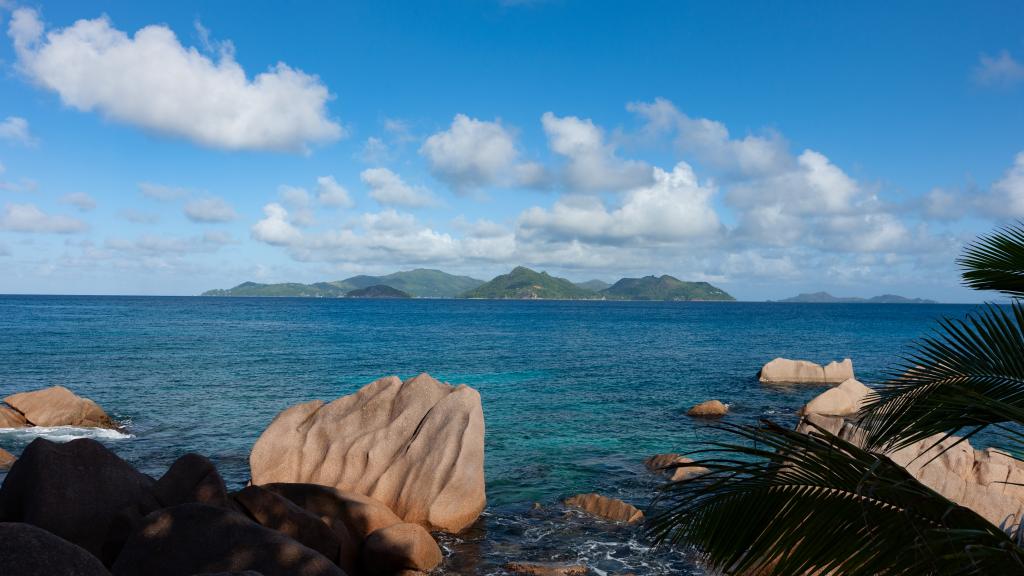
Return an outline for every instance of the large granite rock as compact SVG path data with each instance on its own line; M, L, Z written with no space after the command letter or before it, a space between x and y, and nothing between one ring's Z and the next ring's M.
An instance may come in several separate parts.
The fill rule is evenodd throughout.
M0 428L22 428L30 425L23 414L4 404L0 404Z
M383 504L363 495L350 492L342 492L330 487L308 484L275 483L260 486L262 488L283 496L303 509L320 518L330 526L346 530L357 543L361 543L373 532L402 522L402 520Z
M839 384L854 377L852 361L848 358L840 362L834 361L824 366L804 360L794 360L783 358L776 358L763 366L759 373L759 379L762 383L799 384Z
M319 484L369 496L385 504L405 521L420 524L431 530L458 532L473 523L485 507L484 465L484 422L479 393L466 385L450 386L423 374L404 382L395 377L382 378L349 395L328 403L313 401L290 407L277 416L256 442L249 458L254 485L282 482Z
M439 547L430 534L421 525L409 523L400 523L374 531L369 535L363 544L361 555L361 574L369 576L386 576L404 571L416 571L423 572L433 569L441 563L442 555Z
M24 523L0 522L0 574L7 576L110 576L109 572L97 558L82 548L64 540L38 527Z
M718 400L708 400L691 407L687 412L688 416L700 418L718 418L724 416L728 413L728 406Z
M935 435L904 448L886 453L895 463L903 467L922 483L956 503L971 509L996 525L1011 526L1020 522L1024 514L1024 463L994 449L975 450L968 441L952 436L940 442L942 435ZM809 430L808 421L856 445L864 445L865 431L854 422L838 417L808 414L801 421L798 430L805 432Z
M154 489L154 493L163 508L186 503L200 503L224 507L230 507L230 501L225 484L214 464L204 456L192 452L178 458L157 482Z
M4 398L4 403L22 415L29 425L40 426L68 426L95 427L113 429L117 427L113 420L94 401L78 396L63 386L54 386L45 389L15 394ZM10 415L1 417L6 420Z
M96 441L89 439L79 439L60 444L39 438L28 445L8 473L0 490L0 521L33 524L83 548L99 558L103 558L103 548L111 522L122 509L136 506L145 501L153 502L154 480L138 471Z
M345 572L321 554L274 530L261 526L237 512L193 502L159 510L147 516L141 528L128 540L112 568L114 576L186 576L195 574L252 570L266 576L345 576Z
M814 398L803 407L801 414L814 414L830 416L851 416L857 414L863 404L868 400L873 391L855 379L851 378L834 388L829 389Z
M707 472L707 468L695 466L679 467L678 464L688 464L693 462L693 460L676 453L668 453L664 454L657 454L645 460L645 465L648 470L654 473L666 476L670 481L675 482Z
M613 522L628 524L634 524L642 521L644 517L643 512L631 505L620 500L599 495L595 493L575 495L563 501L566 506L576 508L596 517Z

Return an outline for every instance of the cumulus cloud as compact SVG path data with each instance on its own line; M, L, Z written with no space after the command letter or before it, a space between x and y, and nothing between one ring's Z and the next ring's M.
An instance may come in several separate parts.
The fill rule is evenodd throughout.
M566 158L564 179L568 189L580 191L618 191L648 184L652 174L651 167L643 162L618 158L614 145L606 143L603 131L589 119L581 119L574 116L558 117L549 111L542 115L542 124L552 151Z
M0 140L27 146L34 146L37 142L36 138L31 135L28 121L24 118L12 116L8 116L5 120L0 121Z
M428 161L432 173L459 193L487 186L532 186L540 183L544 175L543 167L534 163L519 163L520 152L516 144L515 135L498 121L482 121L458 113L448 129L430 136L420 148L420 152Z
M315 219L312 207L312 199L309 193L303 188L284 185L279 186L279 194L284 204L287 208L289 212L289 221L297 226L304 227L312 225Z
M6 230L15 232L36 233L53 233L66 234L82 232L89 228L85 222L72 217L61 215L51 215L44 212L35 205L27 203L23 204L10 203L6 205L3 212L0 216L0 230Z
M323 205L346 208L354 207L354 203L347 190L337 182L333 176L322 176L317 178L317 201Z
M138 185L140 192L146 197L156 200L168 202L178 200L186 197L190 194L186 188L175 187L147 182L140 182Z
M1024 152L1020 152L1016 156L1012 165L1005 172L999 180L992 184L990 193L981 199L981 208L987 213L997 218L1024 218Z
M156 224L160 219L158 214L139 211L132 209L124 209L118 212L119 217L129 222L139 224Z
M96 201L89 194L82 192L77 192L65 195L60 199L61 203L71 205L83 212L87 212L96 208Z
M629 190L618 207L609 210L601 199L593 196L571 196L560 199L549 211L535 206L524 213L519 220L520 233L527 239L544 238L616 244L678 241L693 238L713 236L721 231L721 224L710 202L715 190L709 185L701 185L691 167L685 163L679 163L670 173L658 168L653 169L653 184Z
M221 50L214 60L194 48L184 47L169 27L152 24L130 35L114 27L107 17L81 20L66 28L53 30L44 36L44 25L34 9L22 8L14 10L7 30L16 51L18 69L40 86L57 93L65 105L84 111L97 111L107 118L164 134L185 138L205 146L226 149L297 151L306 149L311 144L336 140L344 135L341 126L327 115L328 90L317 77L280 63L250 79L229 50Z
M978 84L989 87L1005 87L1017 85L1024 81L1024 64L1019 63L1008 51L1004 50L997 56L982 54L974 70L974 79Z
M208 197L189 201L184 208L184 213L189 220L199 223L214 223L227 222L235 219L237 215L233 207L223 199L218 197Z
M370 189L370 196L382 205L389 205L411 207L423 207L437 204L437 199L427 188L420 186L414 186L407 183L398 175L388 169L379 167L365 170L359 175L361 179Z
M251 227L251 237L259 241L274 245L285 246L292 244L301 239L302 233L290 223L288 211L280 203L269 203L263 207L264 217Z

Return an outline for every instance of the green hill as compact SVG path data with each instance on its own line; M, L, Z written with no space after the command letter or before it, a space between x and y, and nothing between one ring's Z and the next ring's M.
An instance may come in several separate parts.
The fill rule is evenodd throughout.
M360 298L383 299L394 299L411 298L411 295L406 292L396 289L390 286L377 284L363 288L359 288L351 291L346 294L345 298Z
M344 296L352 288L340 287L331 283L318 283L309 285L298 283L265 284L252 282L245 282L229 289L217 289L204 292L202 296L262 297L305 297L336 298Z
M816 292L814 293L802 293L797 296L781 300L778 302L791 303L871 303L894 304L931 304L938 303L932 300L917 298L909 298L897 295L887 294L870 298L850 297L837 297L825 292Z
M363 275L351 277L339 282L353 288L363 288L375 285L385 285L406 292L415 297L444 298L454 298L467 291L482 285L484 281L466 276L460 276L449 274L439 270L427 269L415 269L407 271L398 272L383 276L371 276Z
M610 287L598 293L608 299L625 300L699 301L734 301L733 297L724 291L706 282L685 282L668 275L659 276L648 276L641 278L623 278Z
M461 295L464 298L505 299L590 299L598 297L595 292L582 288L563 278L554 277L545 272L538 272L521 266L513 269L510 273L498 276L492 280Z
M600 279L593 279L588 281L575 283L578 287L596 292L609 288L612 285Z

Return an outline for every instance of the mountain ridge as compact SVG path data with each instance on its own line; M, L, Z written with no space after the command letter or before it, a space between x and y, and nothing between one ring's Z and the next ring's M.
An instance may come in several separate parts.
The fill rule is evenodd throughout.
M786 303L865 303L888 304L935 304L939 302L933 300L920 298L912 298L891 294L885 294L869 298L853 297L836 297L825 291L810 293L802 293L796 296L780 300L777 302Z

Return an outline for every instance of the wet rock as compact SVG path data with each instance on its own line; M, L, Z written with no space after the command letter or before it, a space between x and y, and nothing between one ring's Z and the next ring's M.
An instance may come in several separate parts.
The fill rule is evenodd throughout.
M249 458L254 485L282 482L323 484L344 491L367 495L391 508L403 521L418 523L432 530L458 532L473 523L485 507L484 459L484 423L479 392L465 385L450 386L423 374L404 382L395 377L382 378L349 395L326 404L320 400L296 405L279 414L256 442Z
M0 449L0 470L8 470L13 465L17 458L12 454L3 449Z
M502 567L512 574L520 574L532 576L585 576L587 573L587 566L578 564L545 563L537 562L509 562Z
M153 499L154 480L138 471L96 441L89 439L78 439L61 445L39 437L28 445L8 473L0 492L0 521L31 523L83 548L97 557L102 557L102 549L112 520L121 510Z
M257 486L249 486L239 492L233 493L232 497L249 516L262 526L275 530L322 554L343 568L348 573L352 573L356 562L358 543L352 539L343 523L336 523L333 528L324 521L282 496Z
M851 416L857 414L862 405L873 391L855 379L851 378L841 383L838 387L827 390L810 401L801 409L801 414L816 414L826 416Z
M763 366L759 373L759 380L763 383L830 384L839 384L846 380L854 377L852 361L847 358L840 362L832 362L825 366L803 360L794 360L783 358L776 358Z
M387 576L400 571L428 571L439 565L442 560L442 555L439 547L430 534L421 525L409 523L401 523L374 531L367 538L363 544L361 555L362 574L370 576Z
M718 400L708 400L694 406L687 411L687 415L692 417L707 418L718 418L724 416L728 413L728 406Z
M0 574L7 576L110 576L109 572L98 559L87 551L38 527L24 523L1 522L0 527Z
M363 495L350 492L343 492L329 487L312 484L275 483L260 486L262 488L283 496L303 509L320 518L332 527L341 524L356 542L362 542L373 532L402 522L402 520L383 504Z
M45 389L15 394L4 398L4 403L23 415L30 425L41 426L73 426L115 429L117 424L94 401L78 396L63 386L54 386Z
M664 475L671 481L675 482L707 472L708 468L691 466L681 467L674 466L677 464L688 464L693 462L693 460L676 453L668 453L655 455L645 460L645 466L652 472Z
M192 502L157 511L147 516L141 528L126 543L112 570L114 576L167 576L252 570L266 576L344 576L345 572L323 555L274 530L259 525L238 512Z
M644 517L643 512L631 505L620 500L599 495L594 493L573 496L565 500L564 505L579 509L593 516L614 522L629 524L634 524L642 521Z

